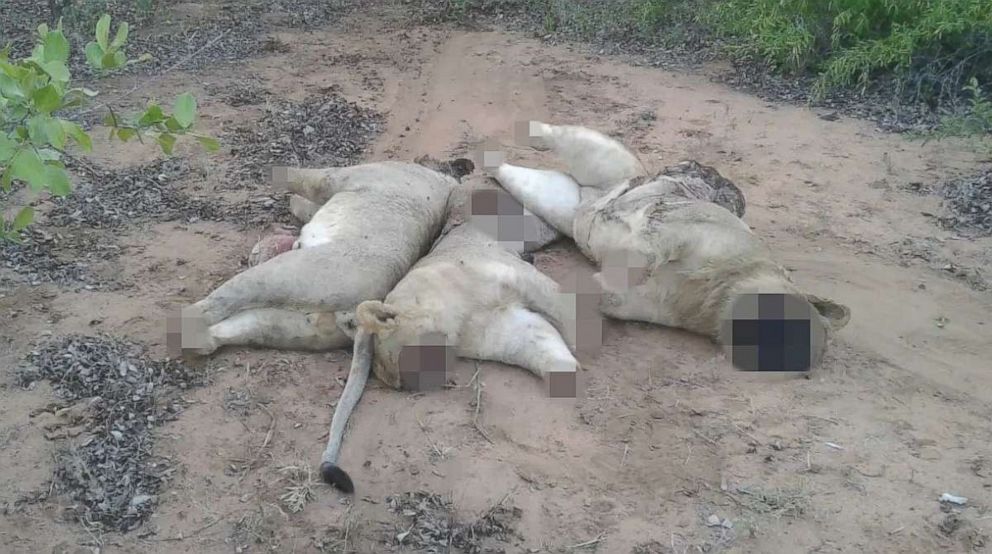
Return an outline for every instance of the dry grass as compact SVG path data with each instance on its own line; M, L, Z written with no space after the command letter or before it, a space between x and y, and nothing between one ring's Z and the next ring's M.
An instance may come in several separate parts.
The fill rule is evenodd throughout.
M285 489L285 493L280 496L280 502L292 513L300 513L309 502L316 499L314 488L317 484L313 477L312 469L307 463L298 465L284 466L278 470L290 484Z

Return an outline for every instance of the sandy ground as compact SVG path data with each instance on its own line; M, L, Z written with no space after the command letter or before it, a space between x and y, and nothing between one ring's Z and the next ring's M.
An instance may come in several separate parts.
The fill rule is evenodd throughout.
M491 442L474 428L474 386L412 396L371 385L352 419L341 460L357 483L353 500L323 485L315 485L316 498L297 514L280 507L285 465L318 463L333 406L347 372L349 352L310 354L230 349L213 356L209 384L191 392L182 418L159 429L156 450L179 466L150 521L134 533L97 537L63 515L69 501L57 498L12 509L15 498L49 486L56 443L48 440L28 412L53 400L48 385L24 392L9 382L0 392L0 499L9 505L0 517L0 551L13 552L137 552L344 552L332 539L347 530L347 552L403 550L385 543L407 526L386 508L385 497L418 489L451 497L459 518L470 519L502 499L520 509L514 537L497 546L508 552L961 552L985 549L992 522L992 380L989 369L992 298L940 267L988 268L992 240L963 240L939 229L925 213L939 212L938 199L905 190L910 183L930 183L976 168L977 155L953 141L921 145L853 120L826 121L807 109L770 104L712 83L703 75L676 74L632 65L512 34L396 26L388 17L365 13L318 32L280 35L290 50L211 72L166 74L156 95L191 89L200 99L203 126L213 131L258 117L258 106L230 107L205 90L251 78L278 97L296 99L334 84L349 98L388 114L387 126L368 159L464 154L486 139L504 142L513 161L546 164L539 154L510 147L514 121L532 118L591 126L621 136L653 170L689 157L714 166L743 189L749 202L745 219L770 243L801 286L850 306L853 318L837 338L823 367L806 378L732 372L712 343L686 333L632 323L606 322L602 349L582 360L590 372L589 398L579 403L547 400L529 374L511 367L481 363L482 402L478 420ZM165 316L173 302L194 302L236 271L258 234L220 223L161 223L126 232L126 253L102 269L133 284L115 293L27 285L4 292L0 312L21 311L17 319L4 318L2 365L12 367L42 333L105 332L129 336L164 356ZM559 281L591 267L567 242L537 255L536 264ZM123 166L155 158L154 148L134 145L105 162ZM969 498L966 506L952 508L937 501L944 491ZM179 153L206 167L215 162L191 147ZM184 186L210 192L216 171ZM224 409L231 394L251 399L242 410ZM475 368L465 363L455 382L467 385ZM714 514L729 526L707 524Z

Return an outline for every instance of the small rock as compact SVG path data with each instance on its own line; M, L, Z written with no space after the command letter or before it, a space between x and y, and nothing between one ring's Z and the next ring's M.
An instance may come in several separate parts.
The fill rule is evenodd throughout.
M966 504L968 499L963 497L957 496L949 493L945 493L941 495L939 500L942 502L947 502L959 505L963 505Z

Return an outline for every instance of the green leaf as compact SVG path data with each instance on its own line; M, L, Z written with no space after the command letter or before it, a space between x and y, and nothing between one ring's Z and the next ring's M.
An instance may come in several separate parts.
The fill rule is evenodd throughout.
M64 169L50 165L45 167L49 187L53 195L61 197L67 196L71 191L71 186L68 174Z
M209 152L214 152L220 149L220 143L215 139L211 137L207 136L196 136L196 140Z
M66 134L64 129L59 120L54 118L45 118L44 127L49 144L60 150L64 149L66 138Z
M117 135L122 142L126 142L137 135L137 130L130 128L121 128L117 130Z
M51 161L57 163L61 163L57 161L61 159L61 154L57 151L50 148L38 148L37 151L38 156L43 162L47 162Z
M113 112L108 112L104 117L102 121L103 125L113 128L118 126L119 122L116 116ZM112 131L111 137L113 133Z
M70 79L70 74L68 69L63 61L49 61L42 64L42 67L47 74L53 79L61 83L67 83Z
M10 165L12 177L26 182L34 190L40 190L44 188L47 182L46 174L47 170L45 166L33 149L26 148L19 151L13 158Z
M0 178L0 187L6 192L10 192L13 177L13 173L12 168L8 165Z
M18 142L11 139L5 135L0 134L0 165L5 165L7 161L11 158L16 151L18 144Z
M35 89L40 77L44 77L44 75L37 73L31 68L26 68L27 70L21 76L19 80L21 88L25 91L32 91ZM43 74L43 69L39 72Z
M20 80L25 73L29 72L29 70L25 68L12 64L5 61L0 63L0 69L7 75L12 78L16 80Z
M59 30L46 33L44 41L44 61L49 62L56 61L64 63L68 61L69 55L69 43L65 36Z
M104 56L104 50L97 42L89 42L85 49L85 55L88 63L95 69L103 69L102 60Z
M30 118L27 123L27 127L29 134L30 141L36 144L43 144L47 143L47 137L43 122L48 116L39 114Z
M128 23L122 22L119 26L115 37L110 46L111 49L118 49L123 46L127 38L129 28Z
M39 62L43 61L44 57L44 46L41 44L37 44L32 48L31 55L28 59L34 61Z
M174 116L170 116L165 122L165 125L168 130L172 132L178 132L183 130L183 128L178 122Z
M164 121L166 117L160 106L152 103L138 121L138 125L143 127L152 125Z
M114 54L114 61L115 67L120 67L126 65L127 58L124 52L118 49Z
M62 120L59 121L66 135L71 138L82 148L87 152L92 151L92 143L91 139L87 133L85 133L81 127L73 122Z
M160 145L164 153L171 156L173 152L173 148L176 142L176 137L170 134L164 133L159 135L156 139Z
M115 52L105 52L101 60L101 67L105 69L114 69L118 67L117 60Z
M178 124L184 129L189 127L194 122L196 113L196 100L189 92L179 95L176 99L173 112L173 116Z
M98 21L96 28L96 38L97 42L103 51L109 50L109 32L111 20L111 16L108 14L104 14Z
M7 74L0 74L0 95L9 99L19 99L24 98L24 94L18 82Z
M19 211L12 224L12 230L15 232L19 231L27 227L33 221L34 211L30 206L26 206Z
M58 120L48 116L39 114L32 117L28 122L28 128L31 139L35 145L42 146L48 143L61 150L65 142L65 132Z
M61 102L61 96L58 91L53 85L49 84L42 88L35 91L32 96L32 100L37 110L45 114L49 114L60 106Z

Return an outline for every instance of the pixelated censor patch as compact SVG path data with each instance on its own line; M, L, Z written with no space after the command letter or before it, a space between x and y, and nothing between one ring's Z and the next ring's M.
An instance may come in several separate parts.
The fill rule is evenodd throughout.
M401 386L404 390L423 392L442 389L448 380L448 375L454 371L456 360L456 349L448 344L445 336L438 333L427 333L422 336L417 344L403 346L399 356L399 370Z
M737 298L733 305L730 319L722 321L723 346L733 366L741 371L784 372L808 372L819 360L815 359L825 339L825 332L816 312L809 302L799 296L782 294L744 294Z
M531 250L542 243L541 220L536 216L525 211L523 205L503 189L474 190L470 199L471 216L469 223L510 250Z

